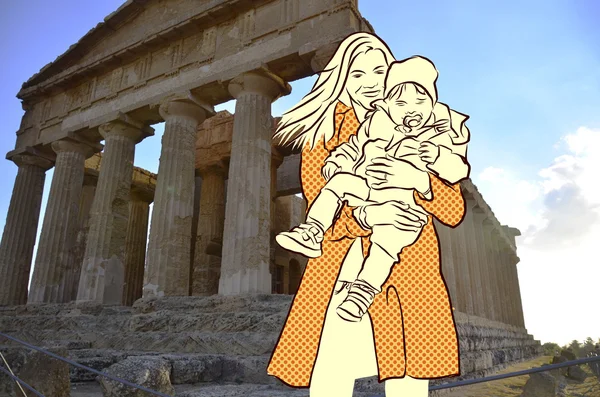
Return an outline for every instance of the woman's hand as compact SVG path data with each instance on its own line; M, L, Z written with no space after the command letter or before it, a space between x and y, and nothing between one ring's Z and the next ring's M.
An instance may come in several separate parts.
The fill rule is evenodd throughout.
M423 212L410 207L409 205L399 201L389 201L381 204L373 204L364 207L365 217L365 223L371 228L376 225L391 225L401 230L417 232L426 224L428 219L427 214Z
M430 183L428 174L418 169L409 162L386 155L387 156L373 159L371 164L366 167L365 172L371 187L377 189L394 188L415 189L422 194L430 190Z

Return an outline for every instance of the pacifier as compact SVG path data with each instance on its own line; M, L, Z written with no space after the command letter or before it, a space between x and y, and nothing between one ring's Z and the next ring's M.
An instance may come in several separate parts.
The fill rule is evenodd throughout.
M408 115L404 117L403 122L404 126L411 128L416 127L420 124L422 120L422 116L418 114L416 115Z

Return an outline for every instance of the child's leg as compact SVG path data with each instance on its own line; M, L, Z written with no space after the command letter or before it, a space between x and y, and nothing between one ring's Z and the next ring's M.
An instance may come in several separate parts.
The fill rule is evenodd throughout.
M340 173L333 176L323 188L310 207L306 219L305 223L287 232L283 232L276 236L276 241L285 249L313 258L321 255L321 244L323 235L332 225L341 208L343 200L354 199L366 201L369 195L369 189L364 179L355 175L346 173Z
M416 232L402 230L390 225L377 225L372 228L373 230L371 237L372 246L371 251L375 248L373 259L370 252L357 279L366 282L380 293L383 285L387 280L395 263L399 261L399 255L403 248L413 244L420 234L420 231Z
M388 278L394 265L398 260L398 256L403 248L414 243L421 232L402 231L391 225L377 225L372 228L371 240L372 244L368 255L365 260L362 268L350 290L346 299L338 308L337 312L339 316L346 320L355 322L360 321L371 305L376 294L381 292L382 287Z
M320 226L323 232L327 231L332 225L336 216L341 208L343 201L350 199L358 199L364 201L368 199L370 189L364 179L353 174L345 173L338 173L331 178L323 188L312 204L307 214L306 223L314 222Z
M372 242L368 255L363 263L363 267L354 283L351 286L346 298L338 307L336 311L339 316L346 321L355 322L361 321L362 317L366 313L373 302L375 295L381 292L381 287L388 278L392 268L397 259L389 255L381 246L374 242ZM372 232L372 237L375 231Z

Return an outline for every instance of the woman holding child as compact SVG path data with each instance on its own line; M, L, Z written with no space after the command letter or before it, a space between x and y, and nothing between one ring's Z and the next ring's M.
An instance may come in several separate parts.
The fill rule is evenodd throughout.
M386 396L428 396L428 379L459 375L459 355L457 335L448 292L441 271L438 239L433 224L433 216L448 226L457 226L464 214L464 201L458 184L450 185L430 173L423 173L405 161L382 157L367 168L370 177L382 186L416 188L415 202L428 212L428 216L396 200L354 208L344 206L334 224L322 237L322 256L309 260L267 372L293 387L310 387L310 397L352 396L355 379L378 375L380 381L385 381ZM390 50L377 36L367 33L355 33L343 41L308 95L294 108L283 115L275 138L282 144L302 145L301 179L303 192L309 208L325 184L321 169L330 153L355 135L373 101L382 98L387 68L395 60ZM369 252L371 227L391 224L403 230L419 230L420 234L415 243L402 250L400 263L395 265L380 294L376 295L364 319L355 323L347 322L336 316L335 309L347 297L347 288L360 272L363 259ZM357 155L350 145L342 145L350 157Z

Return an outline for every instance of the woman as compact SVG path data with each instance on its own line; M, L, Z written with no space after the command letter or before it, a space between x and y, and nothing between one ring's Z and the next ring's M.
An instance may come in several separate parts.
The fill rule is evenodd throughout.
M393 224L399 227L421 227L415 211L394 201L360 208L344 207L336 223L324 236L322 257L309 260L267 371L292 387L310 387L310 397L352 396L355 379L377 375L384 382L387 396L428 396L428 379L459 375L459 356L457 335L447 288L441 274L438 243L431 214L416 243L402 251L402 263L396 265L363 321L356 323L345 322L335 314L335 308L346 297L348 283L355 279L362 265L362 257L368 252L370 231L362 228L357 218L366 226ZM343 41L308 95L295 107L283 115L274 139L280 143L302 146L301 179L303 192L309 207L325 183L320 170L328 154L355 134L371 102L382 97L384 79L389 64L395 60L391 51L377 36L361 32L349 36ZM399 160L382 159L370 167L371 177L399 187L403 184L423 187L415 196L415 201L444 224L456 226L464 216L464 202L458 185L449 185L434 176L420 173L407 163Z

